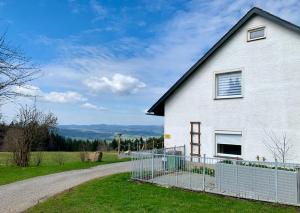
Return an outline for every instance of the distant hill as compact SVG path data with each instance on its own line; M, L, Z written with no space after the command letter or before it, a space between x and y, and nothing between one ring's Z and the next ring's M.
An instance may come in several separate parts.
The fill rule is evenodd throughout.
M116 133L122 133L124 138L149 137L158 137L163 135L163 126L149 125L115 125L99 124L94 125L58 125L58 133L63 136L71 138L82 139L101 139L112 140L115 136Z

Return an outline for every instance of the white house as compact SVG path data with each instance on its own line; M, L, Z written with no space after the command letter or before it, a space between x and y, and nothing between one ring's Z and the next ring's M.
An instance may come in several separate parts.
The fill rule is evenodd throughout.
M195 64L149 109L148 113L153 115L164 116L165 147L186 145L188 154L196 156L218 156L239 158L248 160L265 159L272 162L275 158L266 145L274 145L271 138L283 141L283 135L287 136L288 145L292 147L287 156L288 160L300 162L300 27L295 25L258 8L253 8L235 25Z

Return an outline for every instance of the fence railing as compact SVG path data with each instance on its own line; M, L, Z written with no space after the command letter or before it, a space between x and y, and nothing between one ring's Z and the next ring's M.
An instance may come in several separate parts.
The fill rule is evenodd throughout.
M140 153L149 154L163 154L174 155L185 156L186 154L186 149L185 145L181 146L177 146L165 148L155 149L142 150L136 151L130 151L122 152L119 154L119 158L127 158L133 155L134 154Z
M136 153L147 153L162 154L175 155L179 155L183 156L186 155L186 149L185 145L181 146L177 146L164 148L156 149L145 150L141 150L137 152L133 152Z
M298 164L292 164L273 162L264 162L235 160L231 160L219 158L199 157L191 157L176 155L148 153L132 153L132 179L164 185L173 186L198 191L205 191L220 194L244 198L281 203L296 205L300 205L300 173Z

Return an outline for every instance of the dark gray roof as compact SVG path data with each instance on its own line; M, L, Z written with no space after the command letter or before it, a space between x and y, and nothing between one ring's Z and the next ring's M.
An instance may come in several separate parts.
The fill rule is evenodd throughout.
M278 24L298 33L300 33L300 27L294 24L280 18L261 9L256 7L254 7L231 28L205 55L199 60L180 78L162 97L148 110L148 114L155 115L164 116L164 106L166 99L172 95L176 89L182 85L201 65L205 63L208 58L219 48L238 30L251 18L254 16L258 15L263 17Z

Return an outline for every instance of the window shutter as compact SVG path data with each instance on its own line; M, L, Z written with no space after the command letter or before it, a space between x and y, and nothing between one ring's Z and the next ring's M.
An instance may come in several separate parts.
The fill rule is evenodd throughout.
M233 134L216 134L216 143L219 144L238 145L241 145L241 135Z
M240 96L241 94L241 72L239 71L240 72L225 73L221 74L217 74L217 96Z

